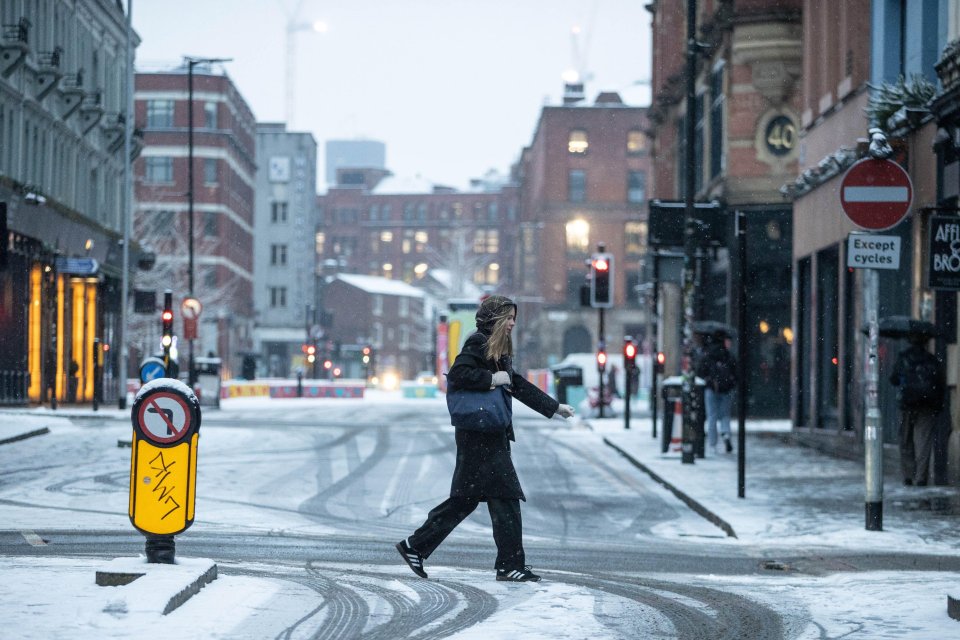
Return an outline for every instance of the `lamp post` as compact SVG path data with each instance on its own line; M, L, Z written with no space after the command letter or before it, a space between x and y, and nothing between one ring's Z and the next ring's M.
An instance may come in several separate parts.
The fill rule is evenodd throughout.
M195 269L194 264L194 141L193 69L196 65L229 62L233 58L201 58L185 57L188 69L188 166L187 170L188 182L188 291L189 297L194 298ZM194 368L194 341L192 337L188 342L189 346L188 379L188 386L192 389L195 381Z

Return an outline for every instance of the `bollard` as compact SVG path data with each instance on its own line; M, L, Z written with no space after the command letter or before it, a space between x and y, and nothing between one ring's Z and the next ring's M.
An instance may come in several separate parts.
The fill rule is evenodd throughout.
M175 535L184 531L192 524L194 518L197 453L201 415L198 398L184 383L172 378L159 378L144 385L137 394L131 410L132 424L130 493L128 514L133 525L146 537L145 548L148 563L174 564L175 560Z

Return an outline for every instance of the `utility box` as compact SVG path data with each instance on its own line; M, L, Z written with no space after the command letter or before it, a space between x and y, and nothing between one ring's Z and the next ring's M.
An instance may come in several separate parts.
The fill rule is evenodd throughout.
M554 377L554 385L557 395L557 399L560 403L567 404L573 404L568 397L568 387L583 387L583 371L581 367L569 365L552 369Z
M201 406L210 406L219 408L221 391L221 359L216 357L195 357L194 362L196 377L196 390Z
M678 375L665 378L661 383L661 392L664 403L661 434L661 449L664 454L668 451L674 432L673 426L676 412L675 408L678 401L682 403L682 391L683 377ZM705 458L705 380L696 376L695 381L695 391L701 409L694 423L695 438L694 443L694 455L698 458ZM677 435L682 438L682 425Z

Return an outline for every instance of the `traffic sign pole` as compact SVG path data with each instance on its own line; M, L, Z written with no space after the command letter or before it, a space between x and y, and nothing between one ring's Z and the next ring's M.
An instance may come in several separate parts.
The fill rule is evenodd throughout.
M865 476L865 518L867 530L882 531L883 483L883 443L878 396L879 364L878 359L878 272L875 266L893 267L893 262L881 253L883 241L874 236L873 247L864 246L865 252L859 255L864 264L871 264L863 270L863 309L868 328L865 411L863 425ZM844 176L841 185L840 204L848 219L860 228L872 231L880 231L894 227L903 220L912 205L913 189L909 174L896 163L886 158L865 158L853 164Z

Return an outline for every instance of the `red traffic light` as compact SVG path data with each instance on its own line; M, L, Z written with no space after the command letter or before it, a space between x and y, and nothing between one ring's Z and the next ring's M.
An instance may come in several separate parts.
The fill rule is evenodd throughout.
M661 351L657 353L656 358L657 364L661 365L661 366L665 364L665 353Z
M598 271L609 271L609 264L607 260L603 258L599 258L594 261L594 268Z
M623 354L624 360L624 364L629 370L636 366L635 360L637 353L637 345L629 338L625 340Z
M597 361L598 365L602 368L606 366L607 360L607 355L605 351L598 351L597 356Z
M306 351L308 355L315 355L316 351L316 346L311 344L306 346Z
M165 322L171 322L173 319L173 314L172 310L168 309L165 309L162 313L162 320Z
M369 356L371 352L371 347L369 346L364 346L362 350L363 355L365 356Z

